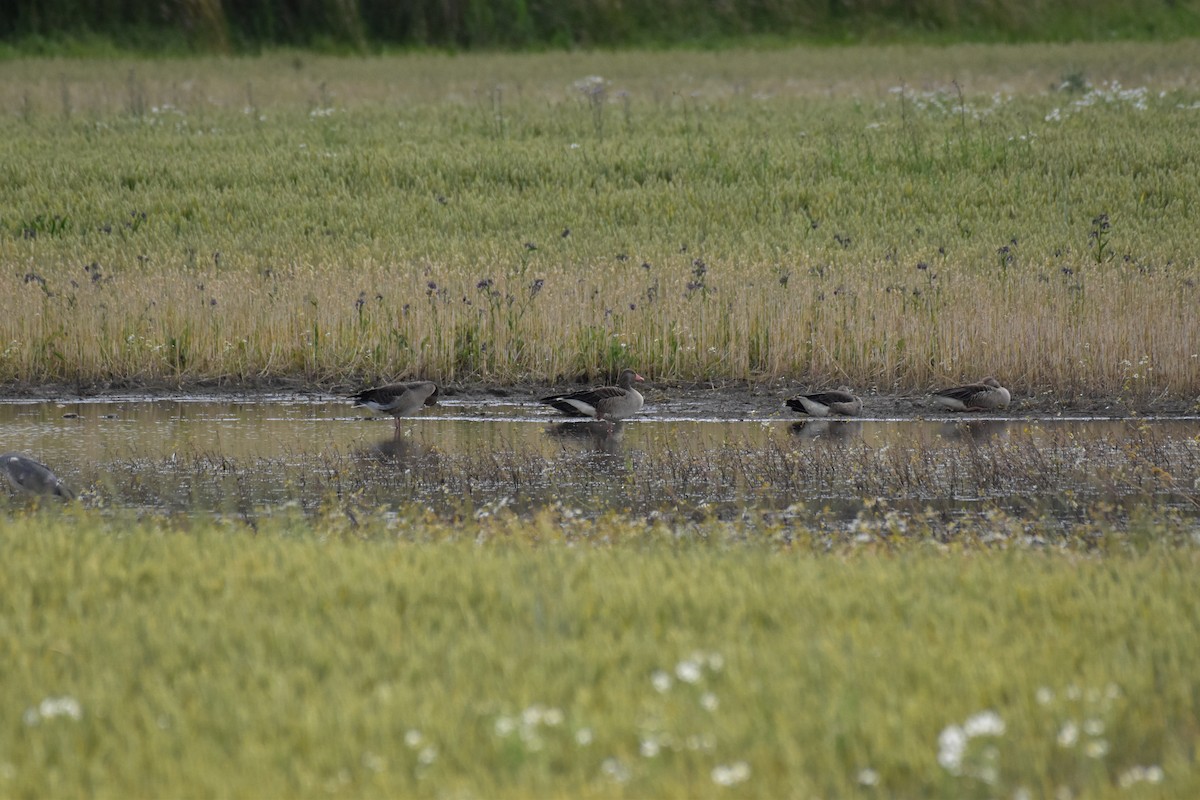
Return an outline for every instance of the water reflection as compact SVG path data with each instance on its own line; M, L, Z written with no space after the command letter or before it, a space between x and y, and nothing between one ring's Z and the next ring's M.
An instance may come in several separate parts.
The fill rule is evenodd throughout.
M609 455L619 454L621 442L625 434L625 422L617 421L610 427L608 423L600 421L588 421L586 422L562 422L549 424L545 429L548 436L563 442L575 443L584 449Z
M428 458L433 452L433 448L413 440L412 436L407 436L402 432L397 432L394 436L380 440L369 446L357 450L356 454L362 459L376 461L403 468L410 466L414 462Z
M415 501L440 510L511 499L515 507L535 508L562 501L591 514L617 509L639 512L711 513L714 508L787 507L794 503L852 508L871 498L887 497L893 508L948 511L999 502L1025 516L1050 507L1059 518L1082 506L1066 506L1061 498L1114 499L1122 508L1150 502L1178 504L1182 510L1200 509L1191 476L1200 474L1199 420L994 419L811 420L800 423L644 414L629 422L555 421L528 404L491 400L448 399L440 413L407 418L398 437L390 419L364 420L341 400L289 398L254 401L123 400L102 402L0 402L0 432L5 450L23 451L45 463L84 496L107 505L247 513L257 507L283 503L319 504L323 498L353 496L381 504Z
M863 422L855 420L816 419L794 422L790 427L791 434L801 439L810 440L824 439L830 441L843 441L862 438L863 428Z
M1007 438L1014 421L999 419L975 419L938 423L938 435L947 440L957 440L965 442L980 443L987 441Z

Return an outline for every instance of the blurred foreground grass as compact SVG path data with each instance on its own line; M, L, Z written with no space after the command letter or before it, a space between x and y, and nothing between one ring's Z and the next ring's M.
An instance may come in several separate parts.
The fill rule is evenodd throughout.
M802 48L766 52L495 55L333 59L293 53L250 59L6 61L0 69L0 382L256 385L287 380L327 386L417 374L442 380L499 382L592 376L631 364L657 380L796 378L894 392L995 373L1018 393L1045 390L1191 398L1200 390L1195 159L1188 147L1198 112L1195 41L1164 44Z
M416 517L351 523L344 518L266 519L255 532L219 521L121 517L70 509L0 516L0 660L0 795L13 798L198 796L613 797L1188 797L1200 791L1195 759L1200 723L1198 553L1185 528L1149 519L1128 531L1048 550L939 545L930 540L849 544L828 552L785 543L770 530L706 523L673 529L614 517L574 524L502 515L450 523Z

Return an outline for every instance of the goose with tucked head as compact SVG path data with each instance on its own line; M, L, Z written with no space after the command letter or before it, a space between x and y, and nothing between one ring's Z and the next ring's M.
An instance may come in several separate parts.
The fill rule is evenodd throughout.
M999 410L1007 408L1011 399L1010 392L993 377L989 376L977 383L958 386L934 392L932 399L935 404L950 411L969 412L982 412Z
M635 383L645 381L634 369L623 369L615 386L601 386L573 393L556 395L543 398L538 402L551 406L569 416L582 417L590 417L606 423L611 432L613 421L622 420L635 414L643 408L644 398L634 387Z
M0 469L14 489L22 494L57 497L67 500L74 499L74 493L45 465L25 455L14 453L0 454Z
M826 417L834 415L843 416L856 416L860 414L862 409L862 402L861 398L853 394L844 387L840 389L810 394L801 394L791 398L786 401L789 407L801 413L814 417Z

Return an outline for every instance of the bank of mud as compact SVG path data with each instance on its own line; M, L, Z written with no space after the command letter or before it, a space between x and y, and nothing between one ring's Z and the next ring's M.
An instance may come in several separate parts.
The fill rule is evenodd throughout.
M110 399L199 399L249 402L278 401L327 401L345 397L362 389L361 385L324 385L300 379L277 379L252 382L210 381L179 383L126 381L84 384L41 384L13 383L0 385L0 398L24 401L46 400L64 403ZM716 419L788 418L801 416L784 405L787 398L803 391L817 391L836 387L780 380L751 383L738 381L649 381L639 387L646 399L648 414L657 406ZM1186 417L1200 415L1200 396L1174 396L1166 390L1152 394L1114 396L1048 389L1029 391L1014 389L1012 403L1002 416L1030 419L1061 416L1088 416L1108 418L1153 417ZM590 384L579 382L553 384L532 382L504 384L472 380L441 383L443 398L474 399L489 398L532 402L550 394L578 389ZM863 398L863 418L944 416L947 412L932 404L929 391L853 390Z

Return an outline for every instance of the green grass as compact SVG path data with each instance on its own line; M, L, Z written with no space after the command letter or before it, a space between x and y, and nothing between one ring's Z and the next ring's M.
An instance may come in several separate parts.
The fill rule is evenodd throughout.
M1194 666L1200 654L1195 546L1169 544L1179 531L1150 520L1124 535L1052 551L941 548L924 539L886 546L848 544L829 554L780 546L770 530L707 523L675 530L619 519L566 523L544 516L441 523L416 517L350 526L344 518L268 521L255 533L218 523L65 512L0 517L3 576L0 706L0 793L6 797L87 796L737 797L829 796L1044 797L1069 789L1077 797L1192 796L1200 789L1195 757L1200 711ZM938 759L942 731L989 709L1001 717L1004 733L972 737L954 775ZM1162 768L1162 785L1119 789L1141 766ZM713 782L717 778L749 776L729 789Z
M1188 82L1196 44L1165 45L806 49L712 54L564 54L335 60L299 55L228 61L16 61L0 64L0 175L7 190L0 228L0 380L6 383L255 384L297 380L326 385L407 375L492 382L592 375L631 363L658 380L799 378L905 391L994 372L1016 390L1187 397L1200 390L1194 313L1200 277L1193 187L1200 177L1186 147L1200 98Z

